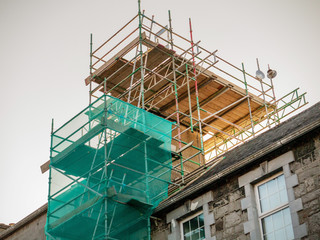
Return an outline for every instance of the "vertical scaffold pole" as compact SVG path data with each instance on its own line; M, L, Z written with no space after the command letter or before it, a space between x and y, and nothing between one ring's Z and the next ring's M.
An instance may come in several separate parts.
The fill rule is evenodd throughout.
M195 85L196 101L197 105L198 121L200 137L201 145L201 153L204 154L203 138L202 133L202 128L200 110L199 97L197 81L196 76L195 60L194 53L194 44L193 40L192 29L191 18L189 18L190 35L191 43L192 54L193 64L193 70Z
M137 55L139 51L139 46L136 47L135 55L133 67L130 79L130 84L128 96L127 102L130 103L131 103L131 95L133 83L134 77L136 70L137 59ZM143 19L142 17L141 24L143 23ZM138 107L139 105L140 99L139 97ZM143 13L144 15L144 10ZM152 19L153 21L153 16Z
M277 102L276 99L275 93L274 89L273 80L272 78L268 78L270 79L271 89L272 87L273 100L275 103ZM276 109L277 121L276 120L277 124L280 124L280 119L278 109L277 103L276 105ZM268 63L268 70L270 70L270 66Z
M49 181L48 198L48 208L47 212L50 213L51 213L51 208L50 210L51 202L51 195L50 197L51 189L52 173L52 169L53 168L49 167ZM52 117L51 128L51 134L50 151L50 165L51 163L52 156L53 140L54 124L54 120ZM49 233L47 233L48 227L50 223L49 221L50 217L50 214L47 214L46 229L46 235L49 235Z
M138 0L138 6L139 24L139 39L140 57L140 63L141 81L141 86L140 90L141 98L141 108L144 109L144 73L143 61L143 57L142 40L143 42L142 35L142 21L141 6L141 2L142 1ZM139 100L138 107L140 103L140 101Z
M107 137L107 127L104 131L104 169L106 178L108 175L108 171L107 173L108 167L108 162ZM105 233L106 239L109 239L108 222L108 200L106 195L104 199L104 204L105 210L104 215ZM102 124L106 124L107 120L107 99L105 93L103 97L104 103L104 123ZM106 181L105 186L105 192L107 192L108 183Z
M261 78L262 79L258 79L260 80L261 88L262 93L263 97L264 104L267 117L267 124L269 128L271 128L270 123L269 119L270 120L268 109L268 108L266 100L265 93L263 85L263 79ZM259 61L257 57L256 59L257 65L259 72L260 70Z
M91 99L92 83L92 55L93 55L92 51L93 53L92 48L93 44L92 39L93 41L92 32L90 35L90 64L89 68L91 69L89 69L90 79L89 96L89 106L91 103Z
M91 101L92 96L91 91L92 93L92 64L93 48L93 37L91 32L90 37L90 68L89 72L90 76L89 95L89 130L91 130L91 105L92 99ZM91 141L89 141L89 146L91 143Z
M177 91L176 74L176 69L174 56L172 56L172 63L174 82L175 100L176 110L177 126L179 145L179 150L182 146L181 145L181 138L180 131L181 133L180 126L179 112L178 95ZM173 51L173 39L172 28L172 24L171 13L169 9L168 13L169 17L169 24L170 42L171 48Z
M251 106L250 101L250 97L248 93L247 81L246 80L246 75L244 67L244 65L242 62L242 69L244 77L244 81L246 94L248 103L248 106L250 118L251 123L252 131L253 136L255 136L254 127L253 119L252 117Z
M188 66L186 63L185 67L186 65L186 75L187 81L188 97L189 106L190 122L191 131L193 134L193 127L192 116L191 97L189 82Z

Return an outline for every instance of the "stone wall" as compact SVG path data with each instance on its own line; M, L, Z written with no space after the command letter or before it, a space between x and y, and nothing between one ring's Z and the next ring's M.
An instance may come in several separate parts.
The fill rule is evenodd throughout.
M320 178L320 136L318 135L311 138L306 138L299 141L299 145L294 149L295 160L290 166L291 171L298 175L298 179L299 185L294 188L294 193L296 198L302 198L303 209L298 212L299 220L301 224L306 223L308 232L308 236L302 239L315 240L320 239L320 184L319 186Z
M166 224L166 222L164 218L163 219L159 218L153 219L152 217L151 222L151 224L152 240L163 240L167 239L168 234L169 236L170 230L170 224Z
M212 236L215 236L217 240L224 239L228 240L241 239L249 239L244 233L243 227L243 223L247 221L247 212L241 210L241 200L244 196L244 188L239 188L237 179L238 178L234 177L228 180L224 185L220 185L218 189L213 190L213 201L209 203L209 207L213 212L215 223L211 227L211 232Z
M320 136L320 130L317 130L301 138L277 151L272 153L249 167L240 171L225 179L221 179L208 189L212 196L212 200L208 202L208 212L213 215L213 220L210 225L211 239L219 240L224 239L228 240L260 239L261 235L258 222L256 220L254 225L255 231L248 231L250 223L248 210L250 209L250 214L255 215L254 208L247 208L250 204L247 194L248 190L244 187L254 184L277 171L283 171L286 178L289 198L289 204L292 216L293 225L295 234L302 236L296 239L309 240L316 240L320 239ZM175 225L179 224L184 214L182 210L187 203L201 197L202 194L186 200L174 209L162 214L166 214L167 222L164 216L157 220L156 227L154 219L153 224L152 239L175 239L180 240L180 234L174 235L174 228L171 226L173 222L168 222L168 216L177 215L176 217L170 217L170 219L175 219ZM249 182L249 178L253 178L252 183L244 184L245 180ZM265 169L268 168L269 172Z

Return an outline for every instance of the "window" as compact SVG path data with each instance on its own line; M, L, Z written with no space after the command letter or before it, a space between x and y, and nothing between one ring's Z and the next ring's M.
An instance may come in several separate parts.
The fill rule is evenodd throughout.
M257 198L258 205L258 211L262 235L263 235L263 239L268 240L270 239L275 240L294 239L290 210L288 206L288 199L284 175L280 173L260 183L255 186L255 190Z
M200 240L205 239L204 220L204 218L203 213L197 214L192 216L182 221L181 224L182 239L185 240Z

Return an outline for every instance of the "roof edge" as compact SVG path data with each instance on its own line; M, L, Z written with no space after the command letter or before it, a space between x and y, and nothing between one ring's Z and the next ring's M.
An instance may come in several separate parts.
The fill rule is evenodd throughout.
M47 212L48 203L47 205L47 203L45 204L30 214L18 222L14 225L10 227L4 231L0 233L0 239L9 236L15 232L17 230L23 227L27 224L35 219L36 219L36 217L40 216Z
M318 120L305 126L299 130L289 135L283 137L275 142L247 157L235 164L226 169L223 170L210 178L205 179L204 181L200 182L189 189L183 190L182 188L180 192L171 198L169 198L160 203L158 207L155 209L154 213L157 213L172 206L175 203L182 200L190 195L195 193L204 187L213 183L218 180L248 164L248 163L252 162L265 155L281 147L299 137L307 133L320 126L320 118Z

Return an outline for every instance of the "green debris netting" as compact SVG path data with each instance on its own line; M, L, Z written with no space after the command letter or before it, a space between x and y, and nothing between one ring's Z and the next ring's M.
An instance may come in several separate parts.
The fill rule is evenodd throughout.
M172 124L166 120L113 97L104 95L52 134L51 159L50 169L48 211L46 229L47 239L135 239L150 239L150 216L153 210L161 201L167 197L167 189L170 182L172 165L171 158L171 134Z

